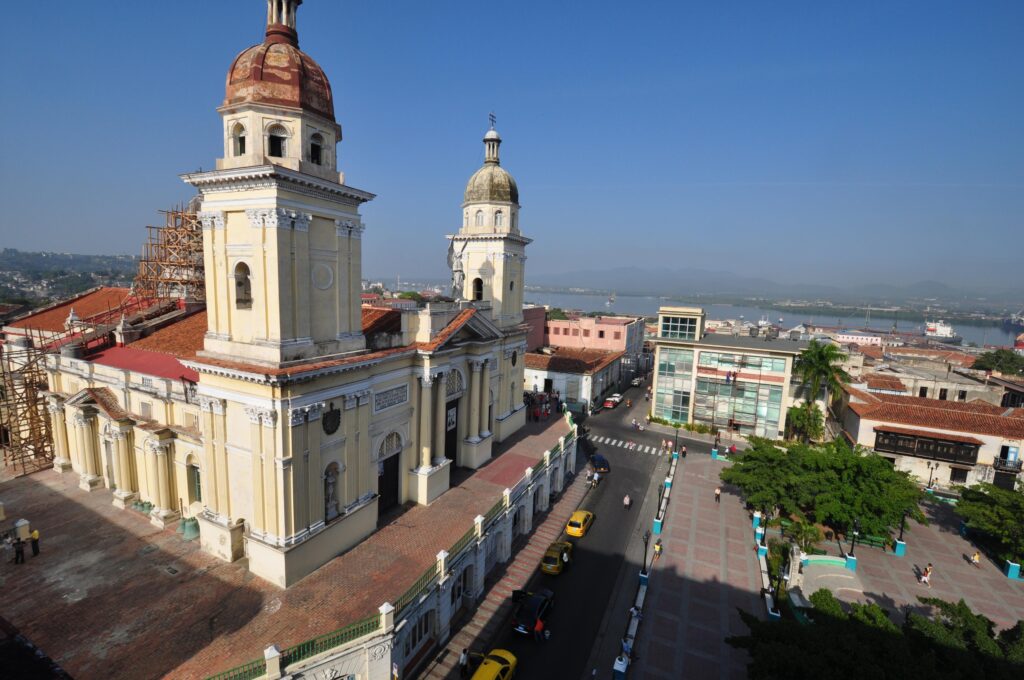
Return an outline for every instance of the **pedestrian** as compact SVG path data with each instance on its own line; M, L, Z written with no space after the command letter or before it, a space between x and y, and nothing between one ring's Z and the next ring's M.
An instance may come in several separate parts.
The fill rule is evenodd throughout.
M681 455L684 459L686 457L687 453L687 447L684 445L681 449Z
M931 589L930 578L933 571L933 567L931 563L929 563L923 572L920 580L922 584L926 584Z
M980 553L977 551L975 551L972 556L970 561L972 565L980 569Z
M586 472L586 481L587 485L592 486L593 486L593 475L594 475L593 471L588 468Z
M563 566L567 566L570 560L570 556L568 550L563 549L561 553L561 559Z
M661 539L657 539L656 544L655 542L654 549L653 562L656 562L660 557L662 553L663 549L662 543Z
M600 474L599 472L595 472L593 478L592 487L595 488L597 487L600 481Z
M715 500L716 504L720 504L721 492L721 488L716 486L715 491Z
M544 624L542 620L538 617L536 621L533 629L535 640L540 641L544 639Z
M464 678L468 676L468 649L463 649L459 657L458 665L459 664L460 677Z
M622 653L625 657L630 658L632 657L631 650L632 652L632 646L630 641L628 635L622 638L621 645L622 649Z
M636 619L641 622L642 618L642 610L635 605L630 608L629 613L630 617Z
M40 551L39 544L40 533L38 529L34 529L30 534L31 546L33 557L38 556Z
M623 506L624 510L629 510L631 506L631 500L630 495L626 494L623 499Z
M19 537L15 539L14 545L15 555L14 562L15 564L24 563L24 541Z

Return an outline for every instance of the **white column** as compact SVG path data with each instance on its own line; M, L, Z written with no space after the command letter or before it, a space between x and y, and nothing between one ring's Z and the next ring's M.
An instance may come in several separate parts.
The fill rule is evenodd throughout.
M429 469L432 465L432 412L432 381L430 376L419 379L421 383L420 396L420 432L420 465L422 469Z
M435 464L439 464L444 461L445 457L446 433L446 413L447 409L446 400L446 392L447 384L444 374L439 374L433 379L437 386L437 394L435 400L434 430L433 441L435 453L434 458Z
M480 420L479 415L480 393L480 375L482 366L480 361L470 360L471 371L469 405L469 423L468 440L472 442L479 442L479 424Z
M490 386L490 360L485 360L482 369L482 376L480 394L480 423L479 427L480 435L483 438L490 436L489 424Z

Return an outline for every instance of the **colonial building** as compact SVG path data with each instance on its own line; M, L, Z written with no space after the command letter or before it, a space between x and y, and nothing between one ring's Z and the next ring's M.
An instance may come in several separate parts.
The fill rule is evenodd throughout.
M228 561L248 556L251 571L283 588L373 533L382 514L405 501L428 504L448 489L451 466L478 467L490 459L492 444L512 435L524 422L522 391L526 330L521 321L526 238L520 231L518 189L510 174L499 165L500 135L492 128L484 135L485 163L470 179L463 196L461 229L448 240L456 302L409 310L361 306L361 244L369 236L359 209L375 195L347 184L337 165L342 128L336 119L330 83L321 68L299 48L295 13L302 0L269 0L265 40L241 52L230 65L222 107L223 153L214 170L182 175L200 193L206 308L198 312L183 304L156 317L131 316L92 343L71 341L66 351L46 357L57 471L80 476L82 489L111 488L116 506L142 508L161 527L183 516L197 520L203 549Z

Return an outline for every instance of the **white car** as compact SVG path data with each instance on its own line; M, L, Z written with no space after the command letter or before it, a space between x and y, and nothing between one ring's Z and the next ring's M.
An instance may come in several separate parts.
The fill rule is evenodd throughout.
M643 379L640 377L634 377L631 382L632 386L641 386L643 383Z

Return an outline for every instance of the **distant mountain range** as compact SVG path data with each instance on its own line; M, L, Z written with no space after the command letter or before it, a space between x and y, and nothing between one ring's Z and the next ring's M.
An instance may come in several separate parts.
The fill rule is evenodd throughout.
M852 286L839 286L816 283L784 284L760 277L747 277L728 272L699 269L672 270L665 268L648 268L625 266L606 269L563 272L529 277L531 285L565 288L576 287L615 292L619 294L750 296L766 298L819 298L851 303L900 302L910 299L935 299L945 301L986 298L991 302L1003 302L1020 305L1024 296L1024 283L1019 284L1017 289L958 289L938 281L923 281L905 285L882 283L870 283Z

